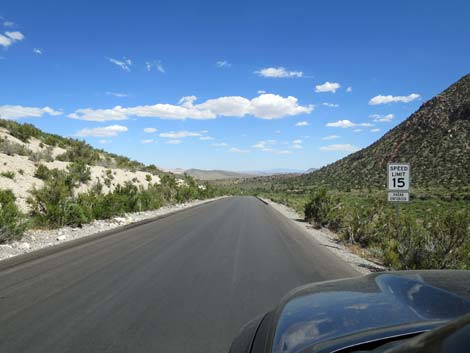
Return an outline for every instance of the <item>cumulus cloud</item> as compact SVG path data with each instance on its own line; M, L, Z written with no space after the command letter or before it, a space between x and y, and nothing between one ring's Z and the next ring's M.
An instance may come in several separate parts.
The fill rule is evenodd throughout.
M63 113L46 106L41 108L39 107L26 107L18 105L4 105L0 107L0 118L11 120L14 120L22 118L40 117L46 114L54 116L60 115Z
M320 150L327 151L337 151L354 152L358 150L359 150L359 148L351 144L331 144L333 145L324 146L320 147Z
M334 122L327 123L326 126L329 127L348 128L358 126L360 126L369 127L374 125L370 123L354 123L349 120L345 119L346 120L341 120Z
M303 76L303 72L301 71L290 71L286 69L283 67L267 67L269 68L264 68L254 72L256 74L263 77L272 78L298 78Z
M178 105L160 103L153 105L149 105L130 107L117 106L109 109L95 109L87 108L79 109L68 115L69 118L92 121L126 120L131 116L177 120L194 119L199 120L214 119L220 116L231 117L241 117L249 115L262 119L279 119L284 117L310 113L314 109L313 105L302 106L298 104L298 99L292 96L284 97L273 94L262 94L257 97L249 99L239 96L229 96L210 99L200 104L195 104L196 96L187 96L180 99Z
M120 98L128 97L128 94L127 93L115 92L108 91L104 93L107 95L108 95Z
M173 144L175 145L177 144L181 144L182 142L182 140L174 139L170 140L169 140L165 143L169 144Z
M299 121L301 122L297 122L295 125L296 127L300 127L309 126L309 125L308 121Z
M202 136L198 138L203 141L207 141L214 140L214 138L210 136Z
M129 72L132 65L132 63L131 59L127 59L119 60L112 58L107 58L107 60L114 64L118 66L125 71Z
M41 55L43 54L43 50L39 48L33 48L33 52L36 54Z
M352 131L354 132L361 132L364 130L360 128L357 128Z
M148 128L144 128L143 131L146 133L154 133L158 130L156 128L150 127L146 127Z
M321 105L329 107L332 107L335 108L340 106L337 104L325 102L321 104Z
M276 151L277 154L284 155L288 155L292 154L292 151L286 150L279 150L281 151Z
M237 153L247 153L250 151L242 149L235 147L233 147L229 149L230 152Z
M2 34L4 35L0 34L0 46L7 47L18 41L22 41L25 37L21 32L17 31L7 31Z
M382 95L378 95L370 99L369 104L370 105L389 104L387 103L399 102L408 103L420 98L420 95L416 93L413 93L407 96L402 96Z
M150 144L154 142L154 139L145 139L140 141L142 142L140 143L145 144Z
M297 139L292 141L292 148L297 149L303 149L302 143L304 142L300 139Z
M98 142L101 144L108 144L112 142L112 140L106 139L100 139Z
M216 66L219 68L229 68L233 65L232 64L225 60L220 60L216 62Z
M371 129L370 132L376 133L374 132L378 132L381 130L378 128L373 128L375 129Z
M181 131L170 131L172 132L160 133L159 135L160 137L174 139L179 139L189 137L198 137L202 136L202 133L201 132Z
M110 137L119 135L120 133L127 132L128 128L124 126L120 125L111 125L109 126L93 128L85 128L81 130L76 133L76 136L85 137Z
M328 135L330 136L326 136L321 139L323 140L332 140L337 139L341 136L335 135Z
M369 117L373 119L374 122L390 122L393 118L394 120L394 114L381 115L377 114L373 114L369 116Z
M350 86L346 88L346 92L348 93L352 92L352 87Z
M4 21L3 24L4 27L12 27L14 26L14 22L10 21Z
M212 146L217 147L224 147L228 146L228 144L224 142L219 142L221 143L213 143Z
M339 83L329 82L328 81L323 84L315 86L315 92L319 93L324 92L330 92L335 93L341 86Z

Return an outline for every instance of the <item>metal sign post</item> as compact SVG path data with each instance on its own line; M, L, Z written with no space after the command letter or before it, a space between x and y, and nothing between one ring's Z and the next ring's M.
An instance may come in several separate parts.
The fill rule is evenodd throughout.
M400 202L409 202L410 179L410 165L407 163L388 163L387 168L388 201L396 203L396 207L397 223L400 219Z

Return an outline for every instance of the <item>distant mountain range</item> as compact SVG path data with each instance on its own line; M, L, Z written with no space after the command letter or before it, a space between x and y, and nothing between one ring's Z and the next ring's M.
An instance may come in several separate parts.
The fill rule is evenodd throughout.
M419 109L403 122L388 132L380 139L368 147L352 154L313 173L306 174L295 178L303 184L322 184L330 187L345 188L385 187L386 177L386 167L388 162L408 162L411 166L412 186L437 186L441 187L470 185L470 75L467 74L444 91L423 104Z
M181 174L185 173L197 179L210 181L211 180L236 179L245 178L252 178L262 176L283 175L288 174L297 175L315 170L316 169L312 168L306 171L294 169L278 168L276 169L252 171L238 171L216 170L208 170L196 169L192 168L187 170L181 169L175 169L170 171L177 174Z

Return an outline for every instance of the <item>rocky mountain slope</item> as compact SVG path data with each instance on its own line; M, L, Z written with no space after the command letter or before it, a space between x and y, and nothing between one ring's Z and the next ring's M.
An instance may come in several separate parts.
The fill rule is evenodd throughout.
M346 188L385 187L386 175L386 167L388 162L410 162L412 170L412 186L431 186L456 187L470 185L470 75L467 74L444 91L423 104L419 109L403 122L388 132L380 139L370 146L348 156L317 171L298 177L297 181L303 184L323 184L331 187Z

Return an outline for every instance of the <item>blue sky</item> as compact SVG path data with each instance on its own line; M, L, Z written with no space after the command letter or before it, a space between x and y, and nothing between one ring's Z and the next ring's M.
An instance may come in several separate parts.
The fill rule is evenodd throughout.
M470 3L466 1L233 1L26 1L16 0L0 4L0 115L5 118L32 123L45 131L84 139L91 145L165 168L191 168L245 170L281 168L305 169L325 165L373 142L406 118L424 102L470 71Z

